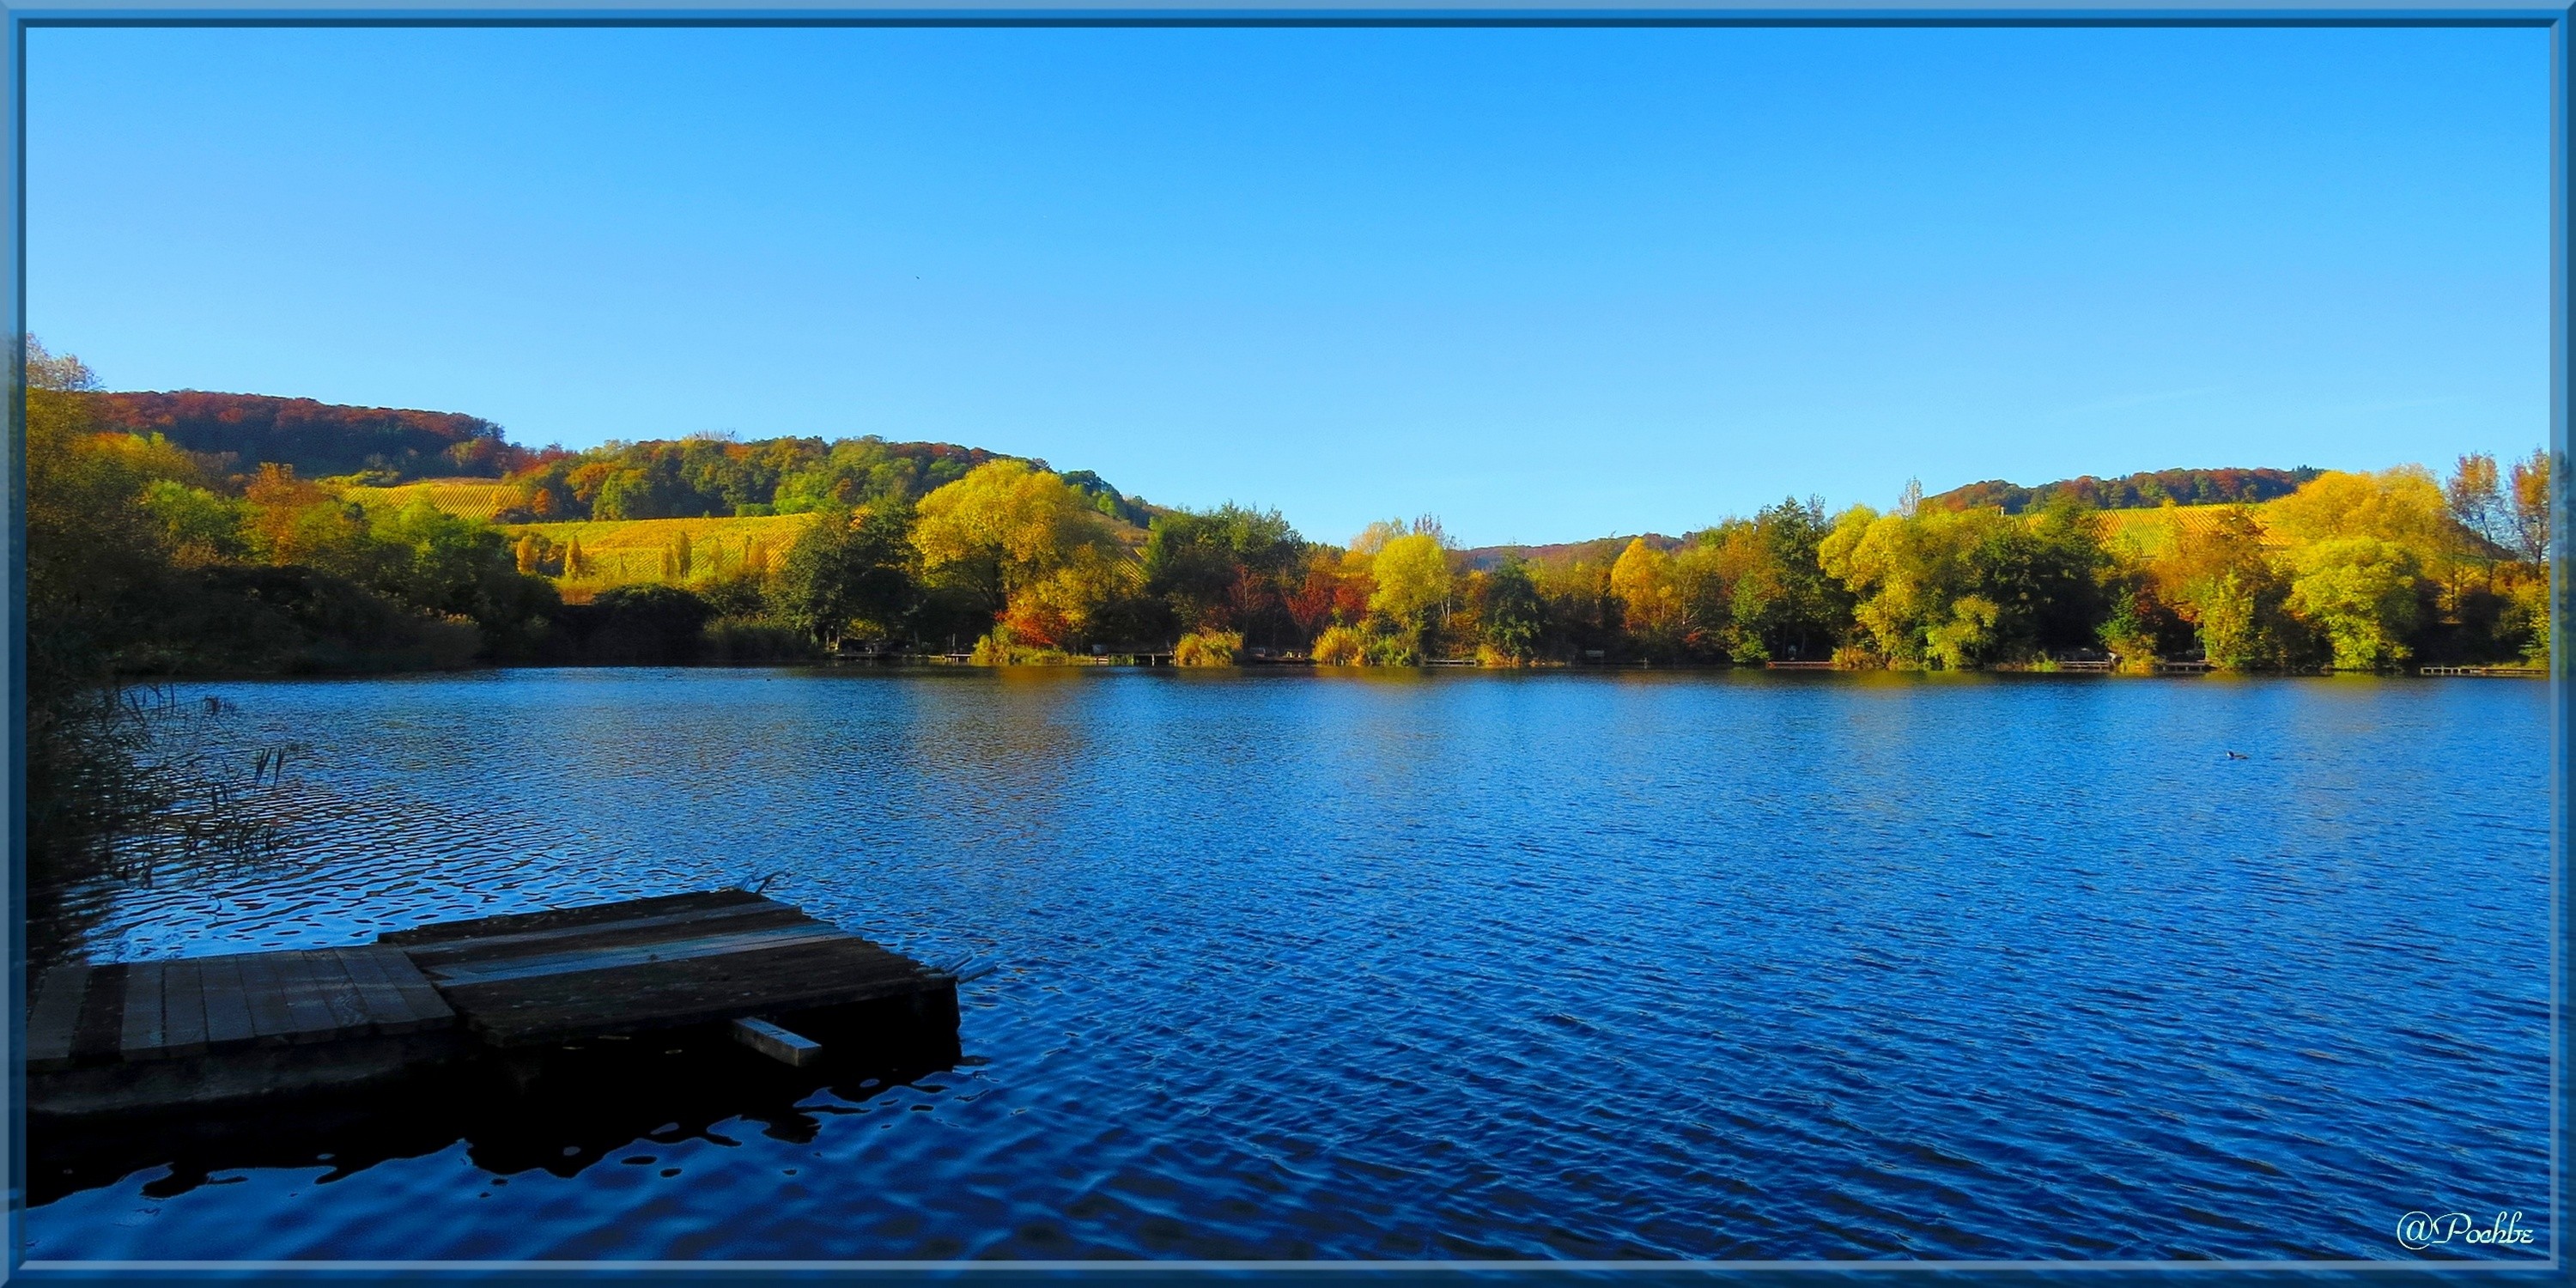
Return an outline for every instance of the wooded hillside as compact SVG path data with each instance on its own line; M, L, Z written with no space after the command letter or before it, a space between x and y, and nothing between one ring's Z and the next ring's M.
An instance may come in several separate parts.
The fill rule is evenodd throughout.
M209 475L254 474L263 461L289 465L306 478L378 472L385 482L439 475L497 477L534 462L534 454L505 440L501 426L480 418L456 413L327 404L310 399L190 391L168 392L74 391L86 419L102 431L162 436L175 446L198 457Z

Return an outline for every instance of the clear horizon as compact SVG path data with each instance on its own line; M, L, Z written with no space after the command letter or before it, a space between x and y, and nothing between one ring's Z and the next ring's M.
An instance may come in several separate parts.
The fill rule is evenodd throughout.
M1546 543L1701 527L1792 494L1887 506L1910 476L1926 489L2184 467L2446 465L2462 451L2524 454L2548 435L2547 32L2515 30L36 30L28 46L28 326L121 389L198 388L473 413L532 446L729 432L952 441L1090 470L1159 505L1278 507L1312 539L1342 541L1372 519L1433 512L1463 544Z

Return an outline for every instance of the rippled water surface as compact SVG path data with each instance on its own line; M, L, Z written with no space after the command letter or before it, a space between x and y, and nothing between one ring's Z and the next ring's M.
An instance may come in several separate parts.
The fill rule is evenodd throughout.
M2393 1257L2404 1211L2524 1209L2532 1249L2441 1248L2428 1255L2529 1255L2546 1248L2547 824L2546 686L2515 681L2165 680L1618 674L1380 676L521 670L411 681L218 684L244 745L305 744L265 803L294 822L287 856L255 870L161 872L149 888L101 891L83 911L93 955L136 958L345 942L418 922L735 883L775 871L769 892L915 956L1001 963L964 989L963 1065L889 1084L825 1086L799 1101L535 1167L550 1143L427 1142L355 1165L242 1166L187 1180L154 1166L44 1198L25 1223L36 1258L848 1258Z

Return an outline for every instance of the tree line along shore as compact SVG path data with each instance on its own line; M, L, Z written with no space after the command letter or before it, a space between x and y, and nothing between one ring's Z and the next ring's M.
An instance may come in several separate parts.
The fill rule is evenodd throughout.
M2371 472L2190 471L2020 489L1996 482L1836 512L1794 498L1674 539L1651 535L1532 550L1458 550L1432 518L1380 522L1343 544L1307 540L1275 509L1152 507L1092 475L955 445L704 438L528 452L471 418L446 450L381 441L317 415L235 447L346 465L345 437L379 449L344 476L306 477L294 462L209 452L117 414L147 395L95 394L85 367L38 351L29 399L32 609L85 653L126 675L362 672L471 665L789 661L852 648L1029 665L1135 652L1223 666L1257 655L1333 665L1826 662L1852 668L1978 669L2113 659L2132 670L2183 659L2231 670L2362 670L2531 661L2547 649L2549 460L2463 456L2445 478L2416 465ZM489 477L406 478L395 466L493 469Z

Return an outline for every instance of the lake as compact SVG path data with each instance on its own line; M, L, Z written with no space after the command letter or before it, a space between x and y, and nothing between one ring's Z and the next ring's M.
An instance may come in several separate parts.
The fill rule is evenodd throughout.
M981 955L999 968L963 987L963 1064L838 1081L657 1123L313 1128L286 1158L186 1151L36 1179L31 1258L2379 1258L2546 1255L2548 1230L2549 688L2531 682L1634 672L1317 675L1279 672L608 670L190 686L238 705L227 738L303 745L261 804L292 827L280 858L90 891L75 910L93 955L128 959L350 942L419 922L771 879L768 893L927 961ZM2403 1249L2392 1233L2405 1212L2519 1210L2534 1244Z

